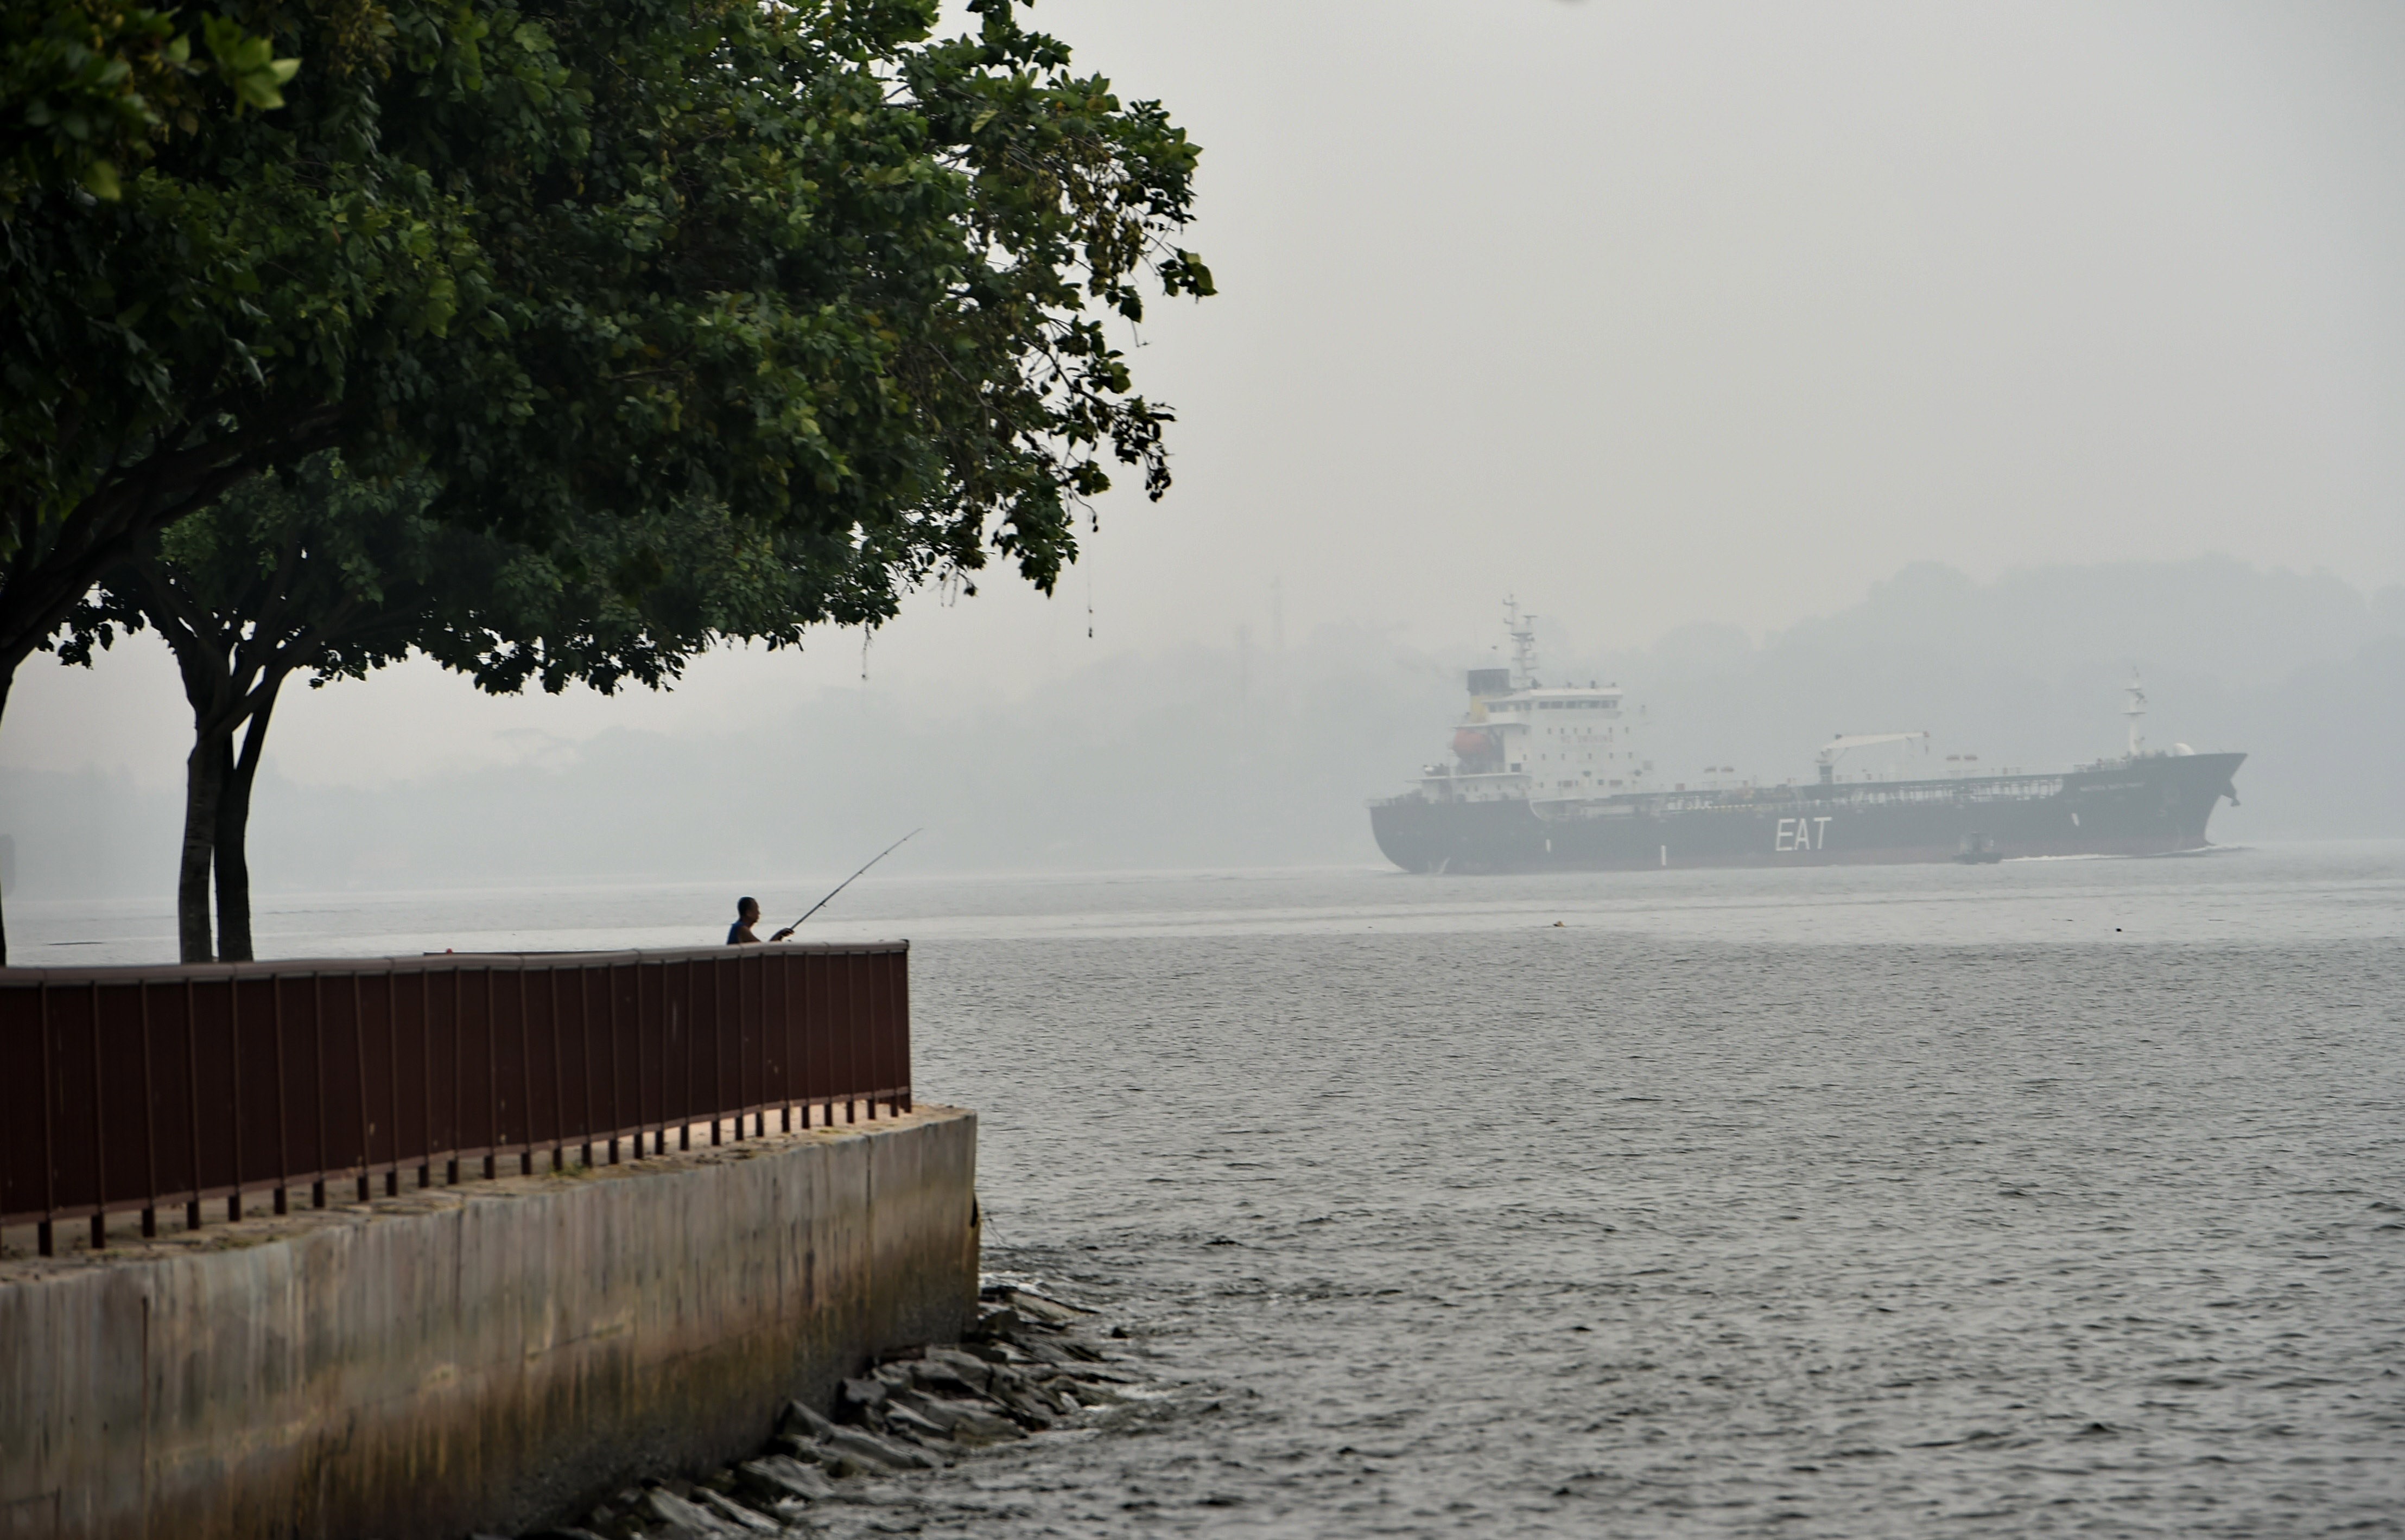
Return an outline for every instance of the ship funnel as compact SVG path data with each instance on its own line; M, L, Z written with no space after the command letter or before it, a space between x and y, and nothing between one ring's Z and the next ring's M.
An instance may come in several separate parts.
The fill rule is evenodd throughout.
M1511 669L1507 668L1480 668L1469 670L1466 677L1467 693L1473 696L1498 696L1512 693Z

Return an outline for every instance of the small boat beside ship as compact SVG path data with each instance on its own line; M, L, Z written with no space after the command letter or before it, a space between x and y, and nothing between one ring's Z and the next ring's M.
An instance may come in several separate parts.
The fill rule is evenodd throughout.
M1990 864L1999 862L2004 859L2004 852L1992 837L1981 833L1974 832L1964 834L1952 860L1960 864Z
M2237 804L2234 777L2245 754L2146 749L2136 727L2146 707L2142 686L2130 685L2128 753L2060 772L1959 775L1920 779L1839 778L1838 764L1849 751L1928 736L1920 732L1839 735L1820 749L1817 781L1696 789L1659 786L1616 687L1546 687L1538 679L1532 630L1514 606L1508 609L1513 665L1468 672L1469 708L1452 735L1452 762L1427 765L1413 790L1371 803L1371 828L1382 851L1399 867L1422 873L1994 861L2033 856L2165 854L2205 847L2208 819L2224 797Z

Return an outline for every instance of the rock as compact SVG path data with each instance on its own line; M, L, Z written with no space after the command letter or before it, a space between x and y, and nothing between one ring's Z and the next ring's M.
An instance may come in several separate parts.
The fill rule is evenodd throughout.
M689 1501L661 1487L647 1491L634 1511L652 1525L665 1527L665 1535L656 1529L645 1532L655 1540L719 1540L746 1533L744 1530L722 1520L708 1508Z
M632 1540L643 1533L643 1521L635 1511L642 1497L641 1488L626 1488L597 1505L584 1517L582 1527L605 1540Z
M828 1419L799 1401L789 1401L780 1416L779 1425L781 1432L798 1435L812 1439L823 1439L835 1431L835 1424Z
M969 1333L971 1340L987 1341L1016 1338L1025 1328L1025 1320L1014 1309L1006 1306L982 1312Z
M602 1536L586 1528L571 1525L550 1528L531 1533L520 1540L603 1540Z
M925 1415L915 1404L915 1396L907 1401L899 1397L890 1401L884 1409L884 1432L888 1436L907 1438L925 1446L934 1446L949 1449L951 1444L947 1424Z
M820 1442L789 1435L781 1435L771 1441L772 1451L806 1463L822 1463L827 1459L827 1451Z
M1004 1406L1031 1406L1047 1415L1047 1422L1053 1418L1063 1418L1074 1408L1061 1392L1056 1372L1042 1374L1020 1374L1017 1369L994 1369L992 1385L986 1393Z
M1023 1437L1025 1434L1014 1421L970 1403L911 1396L903 1406L908 1410L935 1421L948 1436L964 1445L978 1447Z
M1028 1431L1012 1421L978 1406L953 1406L944 1409L952 1411L952 1438L974 1449L982 1444L1006 1444L1012 1439L1024 1439Z
M782 1526L771 1519L748 1508L715 1491L704 1490L696 1494L700 1502L724 1521L738 1531L774 1535L781 1533Z
M1057 1377L1047 1379L1021 1379L1014 1388L1017 1393L1029 1397L1056 1415L1067 1415L1077 1409L1077 1402L1072 1397L1073 1385L1063 1378Z
M1018 1344L1035 1363L1058 1366L1074 1366L1081 1361L1072 1357L1061 1344L1039 1338L1029 1338Z
M941 1463L929 1454L854 1428L841 1428L824 1443L831 1452L864 1465L893 1472L914 1469L935 1469Z
M949 1377L973 1393L983 1396L998 1377L1007 1377L1011 1370L1000 1365L991 1365L972 1352L963 1352L958 1348L927 1348L925 1361L919 1365L919 1384L943 1392L943 1378Z
M1050 1427L1055 1421L1058 1409L1040 1402L1032 1391L1002 1386L993 1394L992 1399L1007 1416L1024 1428L1038 1430Z
M1058 1327L1063 1327L1077 1323L1082 1318L1092 1315L1093 1311L1020 1288L1009 1288L1003 1296L1004 1303L1025 1318Z
M838 1403L839 1407L855 1412L863 1412L881 1406L889 1394L889 1386L875 1378L847 1379L841 1382Z
M963 1354L957 1355L958 1363L951 1357L940 1357L932 1351L926 1359L910 1365L910 1381L916 1388L939 1395L967 1396L986 1393L992 1376L992 1367Z
M770 1499L792 1498L806 1501L819 1501L834 1496L836 1488L821 1469L785 1454L771 1454L738 1465L737 1476L752 1490Z

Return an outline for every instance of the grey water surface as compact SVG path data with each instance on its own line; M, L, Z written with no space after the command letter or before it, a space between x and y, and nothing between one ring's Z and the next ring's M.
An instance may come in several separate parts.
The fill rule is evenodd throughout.
M829 936L910 933L920 1092L977 1109L989 1267L1039 1280L1121 1323L1154 1391L1090 1428L1048 1434L928 1477L878 1485L813 1521L831 1534L2301 1535L2405 1531L2405 846L2342 845L1996 866L1439 879L1362 871L863 884ZM541 900L461 894L345 906L295 901L262 927L318 950L353 950L403 924L493 945L661 943L672 890L627 889Z

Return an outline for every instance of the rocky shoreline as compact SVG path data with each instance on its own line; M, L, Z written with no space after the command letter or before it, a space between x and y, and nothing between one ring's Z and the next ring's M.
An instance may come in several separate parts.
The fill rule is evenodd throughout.
M646 1480L617 1491L570 1523L532 1532L519 1540L720 1540L791 1533L805 1523L813 1507L846 1501L850 1483L940 1468L986 1448L1026 1437L1125 1398L1125 1388L1142 1379L1093 1341L1099 1319L1093 1311L1019 1283L990 1282L980 1290L982 1309L967 1340L956 1345L933 1345L887 1353L866 1374L843 1381L830 1416L795 1401L782 1408L777 1436L758 1455L697 1477Z

